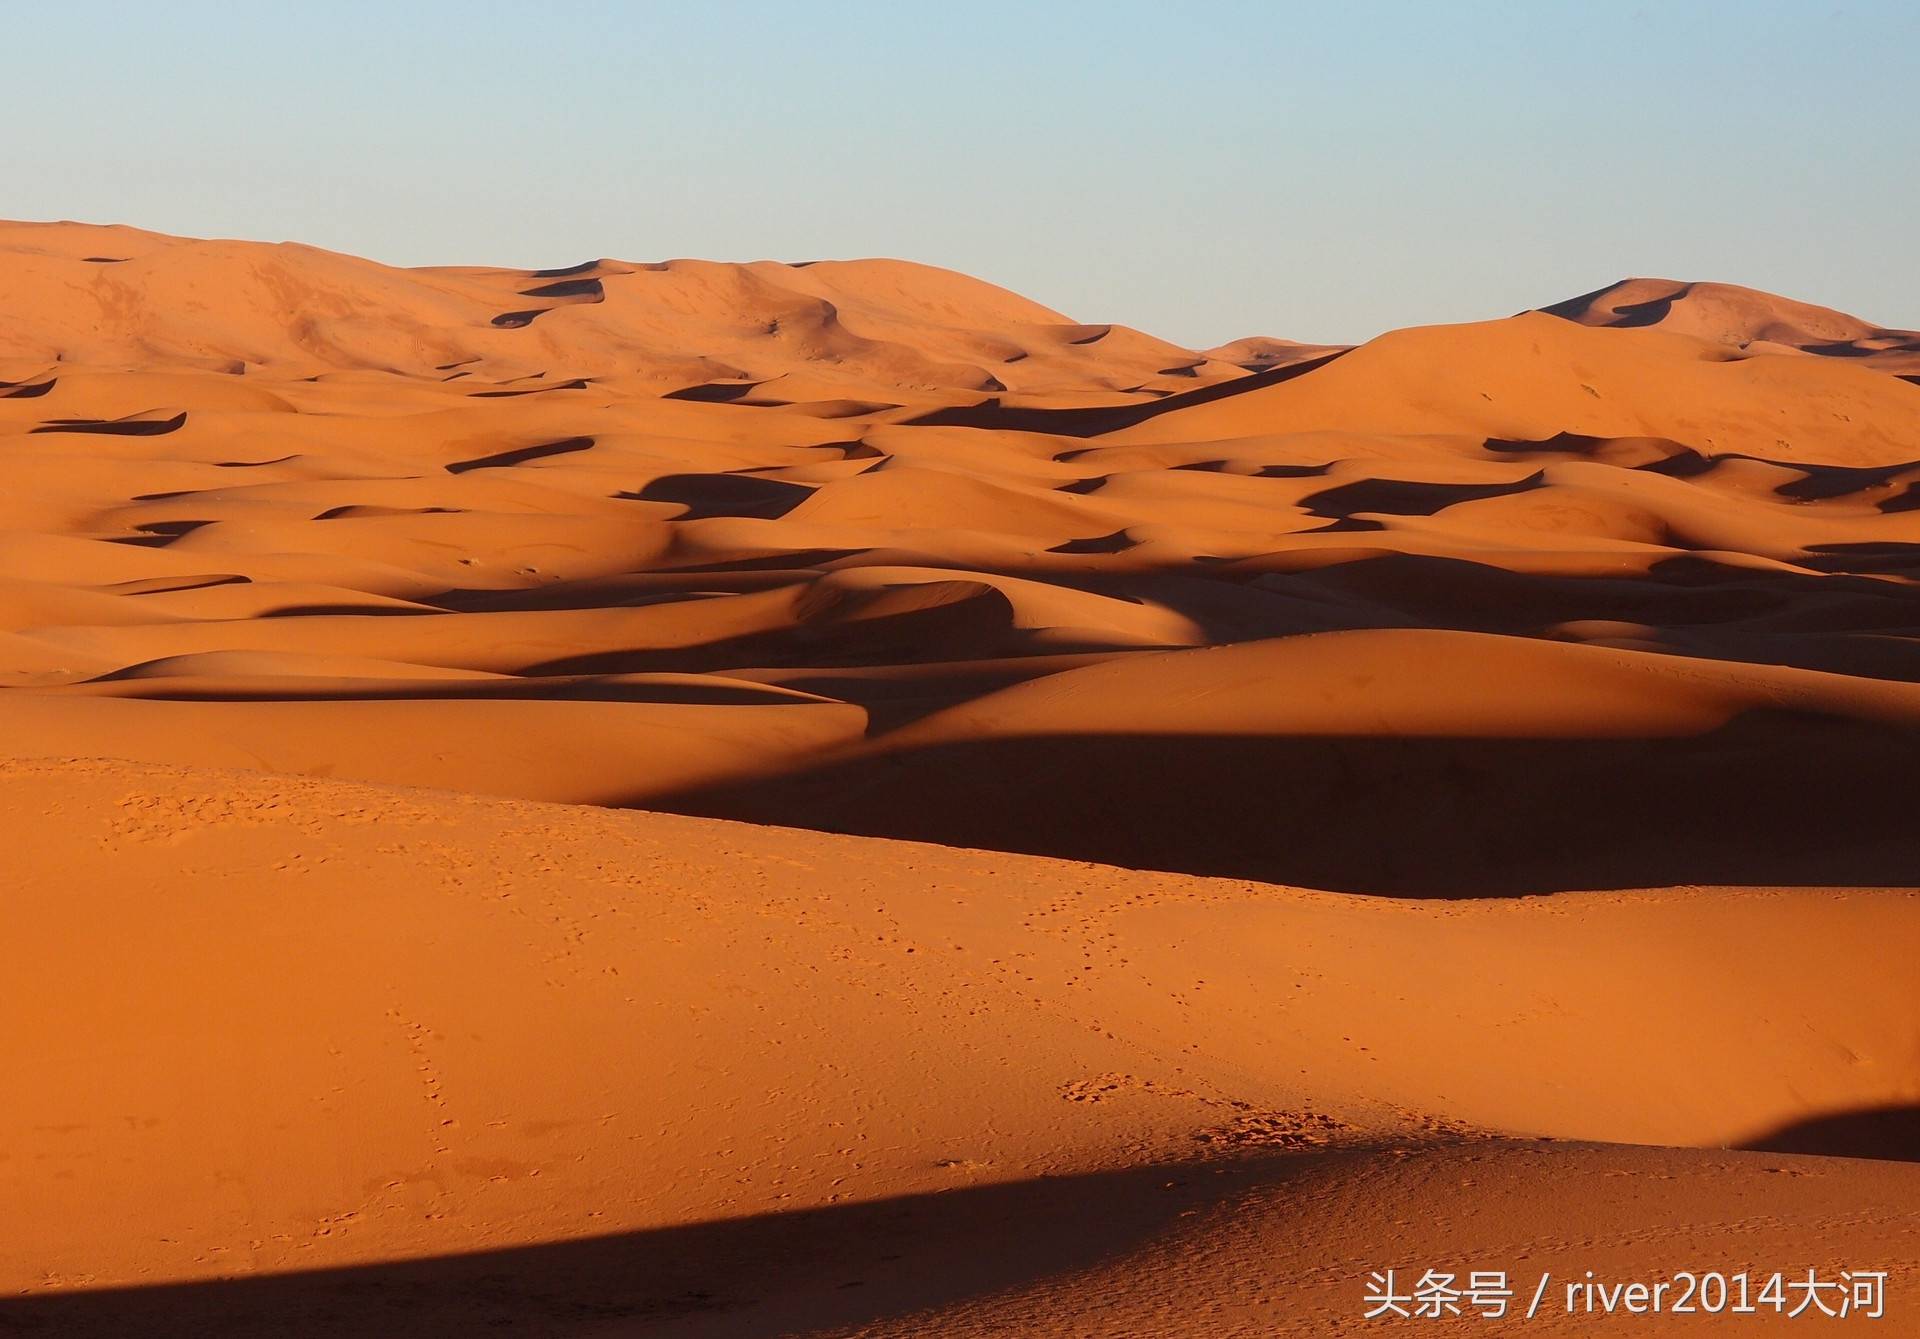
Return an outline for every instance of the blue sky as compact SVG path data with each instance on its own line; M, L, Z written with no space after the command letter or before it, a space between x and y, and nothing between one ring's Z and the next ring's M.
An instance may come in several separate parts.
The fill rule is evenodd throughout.
M302 240L399 264L560 265L591 257L781 259L892 255L949 266L998 282L1088 321L1118 320L1197 346L1252 333L1353 341L1395 326L1508 315L1636 273L1748 283L1897 325L1920 326L1920 3L1674 3L994 4L605 4L49 5L0 0L13 55L1 95L0 216L118 221L183 234Z

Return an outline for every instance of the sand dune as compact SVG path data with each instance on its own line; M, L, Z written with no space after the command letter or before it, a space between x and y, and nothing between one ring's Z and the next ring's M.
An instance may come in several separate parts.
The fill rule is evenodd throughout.
M1126 391L1243 374L1239 366L1116 326L1086 327L1012 293L952 272L898 261L727 264L687 260L640 264L601 259L549 272L463 267L401 270L301 245L180 239L123 227L0 223L0 264L6 275L0 360L146 369L190 367L235 374L307 375L350 369L464 380L618 375L658 383L762 385L806 367L815 385L858 395L1012 390L1024 393ZM41 383L28 380L10 394L36 394ZM778 398L830 398L820 390Z
M1501 321L1397 331L1354 349L1255 337L1203 351L1068 317L966 276L897 261L589 262L547 270L398 269L301 246L187 240L111 226L0 224L0 783L8 825L0 1322L54 1333L1007 1334L1344 1333L1368 1269L1419 1265L1667 1272L1690 1265L1911 1268L1920 864L1908 799L1920 777L1920 404L1911 334L1741 288L1638 279ZM1558 1317L1539 1333L1635 1333L1630 1321Z
M1862 682L1842 675L1474 633L1404 630L1331 633L1108 661L992 691L773 778L729 779L675 801L690 812L1220 875L1247 876L1347 891L1452 897L1672 883L1908 884L1914 877L1905 798L1920 740L1920 686Z
M1748 348L1790 349L1823 356L1854 360L1866 367L1897 373L1920 373L1920 331L1888 329L1833 310L1733 285L1635 278L1542 309L1587 325L1623 328L1651 326Z
M6 810L21 819L10 864L18 899L0 980L6 1003L6 1287L35 1293L0 1316L64 1334L189 1333L209 1324L307 1334L510 1324L530 1334L842 1332L870 1322L882 1333L1319 1333L1353 1315L1357 1269L1481 1254L1519 1267L1654 1269L1702 1248L1755 1267L1819 1244L1897 1269L1920 1263L1908 1216L1920 1168L1783 1154L1635 1150L1509 1137L1753 1145L1825 1116L1910 1102L1919 923L1910 894L1802 890L1649 892L1426 906L782 830L293 779L101 763L52 762L0 768ZM1545 1177L1560 1187L1558 1208L1514 1210ZM1407 1222L1422 1201L1473 1227Z

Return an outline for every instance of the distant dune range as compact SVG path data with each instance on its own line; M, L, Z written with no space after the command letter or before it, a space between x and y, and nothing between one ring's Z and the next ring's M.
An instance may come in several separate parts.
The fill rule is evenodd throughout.
M1374 892L1450 895L1690 882L1911 883L1905 799L1920 738L1920 388L1902 379L1920 337L1729 286L1636 280L1510 321L1394 332L1354 351L1246 340L1213 357L1113 326L1083 326L974 279L900 262L588 264L564 271L396 270L304 247L180 240L119 228L12 224L0 230L0 433L0 748L19 756L110 754L656 808Z
M1334 1333L1378 1251L1434 1255L1476 1221L1485 1252L1583 1267L1698 1267L1702 1250L1788 1257L1823 1239L1881 1263L1918 1265L1911 1168L1802 1155L1920 1159L1920 898L1920 335L1729 285L1635 279L1500 321L1395 331L1353 349L1262 338L1191 351L1119 325L1082 324L976 279L899 261L589 263L550 270L396 269L303 246L189 240L84 224L0 224L0 784L13 828L1 1141L0 1201L28 1208L0 1238L0 1315L54 1333L205 1332L332 1332L400 1315L412 1332L779 1334ZM1222 1291L1284 1256L1285 1295ZM1586 1200L1527 1208L1553 1176L1590 1185Z

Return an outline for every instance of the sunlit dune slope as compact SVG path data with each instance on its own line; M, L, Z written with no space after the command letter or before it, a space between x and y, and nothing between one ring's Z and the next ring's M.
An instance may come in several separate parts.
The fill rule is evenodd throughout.
M1681 890L1465 904L1404 903L696 820L266 776L85 762L0 768L9 841L10 931L0 949L7 1085L0 1102L3 1288L0 1318L68 1333L183 1332L235 1313L298 1335L399 1316L452 1334L462 1318L572 1336L614 1319L649 1333L772 1334L893 1317L900 1333L997 1333L1039 1314L1080 1333L1206 1304L1298 1334L1352 1308L1364 1269L1473 1250L1498 1261L1647 1267L1685 1246L1764 1263L1824 1232L1890 1266L1914 1261L1908 1167L1758 1153L1657 1154L1529 1142L1530 1137L1761 1146L1809 1129L1798 1147L1845 1152L1845 1119L1917 1101L1911 1033L1920 927L1910 894L1853 890ZM1274 1249L1298 1265L1261 1265L1259 1292L1240 1297L1228 1280ZM1518 1208L1542 1176L1593 1191ZM1102 1323L1082 1310L1113 1289L1126 1310ZM1211 1333L1199 1312L1158 1333ZM198 1292L102 1292L195 1281ZM1623 1239L1620 1220L1671 1225Z
M1401 435L1467 435L1513 443L1545 441L1564 433L1584 437L1649 437L1675 441L1713 455L1737 451L1830 465L1883 465L1908 458L1920 425L1920 389L1847 360L1739 355L1720 343L1661 330L1595 330L1535 312L1502 321L1392 332L1306 376L1188 410L1161 414L1118 436L1129 441L1198 441L1330 430Z
M1920 331L1888 329L1837 311L1733 285L1635 278L1542 309L1587 325L1622 328L1655 327L1748 348L1796 350L1822 356L1857 360L1866 367L1898 373L1920 373Z
M1241 366L1113 326L1086 326L990 284L932 267L891 260L729 264L691 260L640 263L601 259L546 271L455 267L401 269L297 244L181 239L124 227L1 223L0 359L146 369L169 367L290 375L361 369L431 378L615 375L643 378L665 390L786 400L974 391L1105 392L1242 375Z

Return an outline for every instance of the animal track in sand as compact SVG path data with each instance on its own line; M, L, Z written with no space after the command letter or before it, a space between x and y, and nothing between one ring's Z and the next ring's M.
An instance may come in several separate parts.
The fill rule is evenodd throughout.
M1192 1137L1195 1143L1206 1145L1213 1149L1285 1149L1323 1147L1357 1134L1355 1127L1323 1113L1297 1110L1270 1112L1244 1112L1222 1125L1196 1132Z
M1206 1100L1194 1091L1127 1074L1109 1073L1070 1082L1062 1087L1060 1094L1062 1100L1079 1103L1099 1103L1113 1100L1124 1095L1138 1094L1165 1097Z
M444 1082L440 1071L431 1054L429 1044L439 1039L437 1034L425 1024L409 1018L397 1008L389 1008L385 1014L402 1032L416 1072L419 1076L424 1100L429 1110L433 1126L431 1132L435 1156L449 1153L448 1131L457 1128L458 1123L448 1112L448 1104L443 1090Z
M363 807L326 805L315 808L306 798L278 786L258 792L175 794L132 791L119 802L119 813L110 821L114 835L123 840L176 843L208 828L240 826L260 827L281 826L316 835L339 823L352 825L397 822L445 822L444 818L402 803Z

